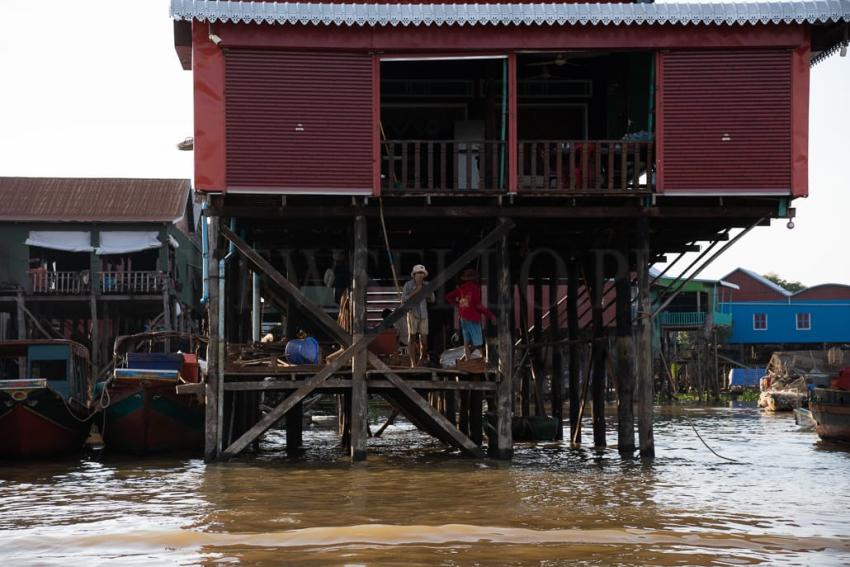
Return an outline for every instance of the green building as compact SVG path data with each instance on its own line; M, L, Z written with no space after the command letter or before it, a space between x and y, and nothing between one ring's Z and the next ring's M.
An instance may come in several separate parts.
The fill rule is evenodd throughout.
M198 212L192 202L189 180L156 179L0 178L0 340L23 338L63 338L75 340L91 348L91 357L96 368L110 361L113 341L117 336L151 330L192 330L198 323L202 290Z

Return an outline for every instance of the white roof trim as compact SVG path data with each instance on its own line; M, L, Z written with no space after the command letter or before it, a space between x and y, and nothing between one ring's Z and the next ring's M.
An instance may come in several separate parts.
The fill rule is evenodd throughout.
M810 0L734 3L612 3L454 4L402 4L253 2L230 0L171 0L170 14L175 19L214 22L358 26L480 25L577 25L704 24L727 25L797 23L821 24L850 21L850 0Z

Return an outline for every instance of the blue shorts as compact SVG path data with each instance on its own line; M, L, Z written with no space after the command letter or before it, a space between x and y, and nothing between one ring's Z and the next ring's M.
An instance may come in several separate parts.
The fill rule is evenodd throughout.
M460 322L464 343L469 344L475 347L482 346L483 344L483 335L480 323L461 319Z

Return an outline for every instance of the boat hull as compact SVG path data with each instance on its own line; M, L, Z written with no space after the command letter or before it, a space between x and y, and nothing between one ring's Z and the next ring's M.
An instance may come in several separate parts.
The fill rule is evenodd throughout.
M816 422L816 432L823 440L850 442L850 392L841 390L816 388L813 393L809 404L809 408Z
M117 378L107 387L110 403L104 411L105 421L103 433L105 448L108 452L141 454L177 451L202 451L204 438L204 406L196 396L176 394L176 380L169 380L138 378Z
M15 459L36 458L71 454L82 450L91 426L91 420L76 414L72 415L61 396L47 388L22 393L18 391L0 391L0 458Z

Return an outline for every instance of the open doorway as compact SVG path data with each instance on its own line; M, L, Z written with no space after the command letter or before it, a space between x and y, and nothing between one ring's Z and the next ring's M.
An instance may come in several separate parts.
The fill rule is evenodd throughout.
M381 85L382 183L384 190L433 190L482 191L501 189L505 187L507 119L505 84L507 58L434 59L422 60L386 59L381 62Z
M652 160L654 80L654 53L641 51L574 50L570 51L519 54L517 61L517 118L519 161L519 185L521 189L546 190L633 190L647 187Z

